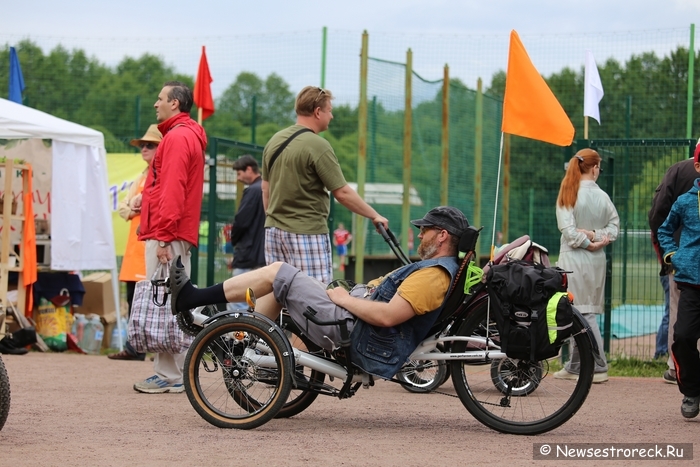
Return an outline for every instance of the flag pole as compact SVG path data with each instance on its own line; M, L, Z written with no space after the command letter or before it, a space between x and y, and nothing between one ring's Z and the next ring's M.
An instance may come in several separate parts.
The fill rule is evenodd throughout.
M202 113L203 111L201 107L198 107L198 120L197 120L199 125L202 125Z
M588 140L588 116L585 116L584 119L584 139L587 140Z
M496 189L495 201L494 206L494 213L492 235L490 251L490 261L493 261L494 257L495 242L496 230L497 218L498 200L500 184L503 151L504 139L504 134L502 131L501 133L498 166L497 174Z

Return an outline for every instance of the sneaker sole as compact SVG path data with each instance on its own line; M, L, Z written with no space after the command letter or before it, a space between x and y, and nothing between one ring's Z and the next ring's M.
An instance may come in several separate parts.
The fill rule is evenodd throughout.
M664 378L663 377L663 381L668 384L670 384L677 385L678 384L676 380L671 380Z
M688 419L697 417L700 412L700 410L697 410L693 412L687 412L682 409L681 408L681 413L684 418L688 418Z
M133 389L138 392L150 394L173 393L181 393L185 391L184 386L175 387L153 388L140 388L135 385L134 384Z
M562 376L558 375L559 372L557 372L553 374L554 379L562 380L577 381L578 381L578 374L568 373Z

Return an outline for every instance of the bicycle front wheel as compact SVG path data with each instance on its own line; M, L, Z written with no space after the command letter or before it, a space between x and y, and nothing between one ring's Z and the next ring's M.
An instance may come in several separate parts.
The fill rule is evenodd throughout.
M276 415L288 399L292 382L292 367L282 335L270 330L270 325L262 320L249 315L241 315L222 319L204 328L191 345L185 360L185 375L184 384L188 398L193 407L206 421L218 427L225 428L252 429L264 424Z
M472 415L483 424L497 431L510 434L533 435L553 430L571 418L583 404L591 387L594 368L594 360L589 339L583 332L583 325L574 319L572 336L569 341L574 341L579 348L581 359L581 370L578 380L555 380L549 366L556 358L534 362L513 359L489 360L479 362L451 361L451 373L456 391L463 404ZM497 343L500 341L494 320L487 322L487 304L483 303L476 308L459 328L457 335L483 338L487 335ZM485 346L462 342L455 342L451 350L456 353L472 350L484 350Z
M1 358L0 359L0 430L2 429L7 419L9 412L11 400L10 385L8 374Z
M290 394L285 404L276 415L276 418L288 418L296 415L302 412L312 404L319 394L318 389L323 385L326 375L319 371L302 366L297 363L294 376L296 380L296 386L291 389ZM306 352L319 354L323 354L323 350L309 339L306 335L300 332L297 326L287 314L283 314L282 323L282 328L291 345L296 349Z

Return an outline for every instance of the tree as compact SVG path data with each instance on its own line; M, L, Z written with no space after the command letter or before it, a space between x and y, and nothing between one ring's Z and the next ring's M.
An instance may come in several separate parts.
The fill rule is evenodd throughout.
M109 69L99 63L96 59L87 57L84 51L76 50L69 52L61 46L57 46L46 57L40 47L28 40L23 40L17 44L16 48L23 72L26 88L24 92L25 104L64 119L75 120L79 109L83 103L87 93L101 78L109 73ZM0 50L0 82L7 83L9 72L9 45L4 50ZM5 87L2 95L6 97L7 88Z
M192 88L193 82L192 77L175 73L172 67L166 66L161 58L150 54L145 54L137 59L126 57L119 63L114 72L103 75L89 90L75 118L80 123L90 126L98 125L109 129L115 137L125 142L144 133L148 126L156 122L153 104L165 82L174 80L181 81Z
M294 96L289 89L289 85L278 75L274 74L269 75L264 82L255 73L243 72L237 76L235 81L223 94L217 103L217 115L236 120L245 126L250 127L252 123L253 105L253 98L255 97L256 124L269 123L274 123L281 126L290 124L293 120L294 106Z

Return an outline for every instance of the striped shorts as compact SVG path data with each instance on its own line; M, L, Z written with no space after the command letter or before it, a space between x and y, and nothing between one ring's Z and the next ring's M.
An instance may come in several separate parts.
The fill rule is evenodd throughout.
M328 234L298 234L290 233L275 227L267 227L265 231L265 257L267 265L279 261L289 264L327 285L332 281L332 258L330 238Z

